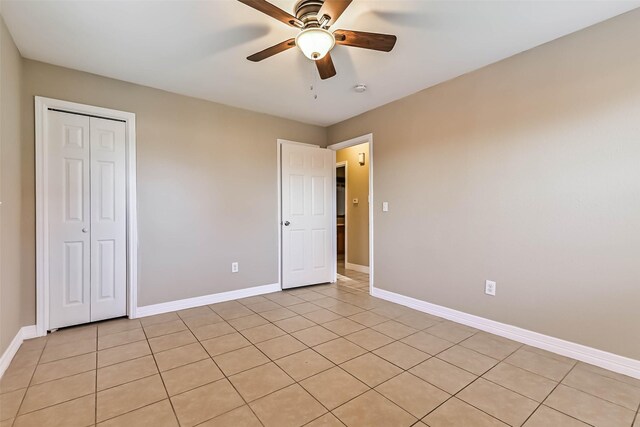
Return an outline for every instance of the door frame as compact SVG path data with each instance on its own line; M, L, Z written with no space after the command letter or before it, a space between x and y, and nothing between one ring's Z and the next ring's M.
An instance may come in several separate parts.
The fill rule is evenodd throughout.
M340 162L336 162L335 168L336 170L341 167L344 167L345 171L345 180L344 203L345 209L344 222L345 244L345 267L348 251L348 241L347 237L348 225L348 217L347 210L349 197L348 192L348 162L344 161ZM337 274L337 187L336 190L336 239L335 237L336 245L336 276ZM337 282L337 275L336 280Z
M282 245L282 196L281 173L281 158L282 144L289 144L300 145L310 147L323 148L319 145L299 142L282 139L277 139L276 143L277 149L277 166L276 170L277 178L277 240L278 268L278 281L281 291L283 288L283 271L282 264L283 260ZM332 221L333 234L332 243L332 251L334 255L334 261L332 264L332 279L334 284L337 279L337 271L336 254L337 250L335 233L336 225L336 208L335 167L333 167L332 180L335 183L332 186L332 212L333 210Z
M369 293L371 294L374 284L374 191L373 182L374 160L374 154L373 133L370 133L328 146L327 148L336 151L345 148L369 142L369 196L368 200L369 214ZM334 247L334 267L337 272L337 251ZM334 223L333 231L335 243L337 237L337 228ZM347 262L347 247L345 244L345 267ZM347 230L345 224L345 234ZM335 193L335 185L334 190Z
M126 143L126 182L127 192L126 196L127 266L126 270L127 284L127 316L135 319L137 307L137 275L138 269L137 254L138 244L137 221L136 172L136 118L135 113L121 111L50 98L35 96L35 161L36 183L36 330L37 336L45 336L49 328L49 235L48 218L49 198L47 158L48 154L47 145L48 126L47 113L49 109L53 109L103 118L125 121Z

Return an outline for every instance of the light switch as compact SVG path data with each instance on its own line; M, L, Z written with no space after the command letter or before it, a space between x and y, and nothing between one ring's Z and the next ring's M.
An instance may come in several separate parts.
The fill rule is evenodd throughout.
M389 210L389 203L387 202L383 202L382 204L382 208L383 212L388 212Z

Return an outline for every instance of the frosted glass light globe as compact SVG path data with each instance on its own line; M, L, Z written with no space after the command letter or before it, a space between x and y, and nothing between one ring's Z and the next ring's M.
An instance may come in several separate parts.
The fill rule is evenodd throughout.
M307 58L314 60L322 59L335 45L335 37L329 31L319 28L309 28L300 32L295 39L296 44Z

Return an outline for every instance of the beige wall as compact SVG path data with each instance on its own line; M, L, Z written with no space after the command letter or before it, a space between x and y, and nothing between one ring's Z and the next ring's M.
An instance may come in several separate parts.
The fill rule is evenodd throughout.
M336 162L347 162L347 199L345 204L348 222L346 239L347 247L346 262L363 266L369 266L369 207L368 203L369 187L369 143L364 143L336 151ZM358 162L358 153L365 153L365 165L361 166ZM354 198L360 199L358 204L352 204Z
M0 208L0 355L4 352L20 328L31 318L33 313L21 311L21 307L30 307L29 295L33 293L28 289L31 284L23 276L22 246L21 231L26 225L22 217L21 202L22 195L21 178L22 170L20 136L20 106L22 83L22 59L5 25L4 20L0 16L0 200L2 204Z
M325 145L326 129L187 97L25 59L23 167L24 185L30 194L23 206L23 214L32 224L34 216L34 168L33 97L38 95L132 112L137 114L137 146L139 250L139 306L147 305L278 282L277 247L278 221L277 217L276 140L280 138ZM33 243L34 229L30 228L24 235L26 241ZM240 273L231 274L232 261L239 261ZM32 268L34 249L31 244L29 261ZM33 305L24 308L33 312Z
M640 360L640 132L640 9L387 105L328 128L330 144L372 132L374 136L375 252L375 286L383 289ZM484 279L497 280L497 297L484 296ZM383 200L390 202L390 212L382 213L380 207Z

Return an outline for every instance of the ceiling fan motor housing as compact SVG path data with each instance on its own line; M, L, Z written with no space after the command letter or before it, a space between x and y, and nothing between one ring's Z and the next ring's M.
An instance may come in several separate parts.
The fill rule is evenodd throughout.
M320 27L319 17L317 15L324 2L323 0L301 0L296 4L295 9L295 15L304 25L303 29L312 28L316 28Z

